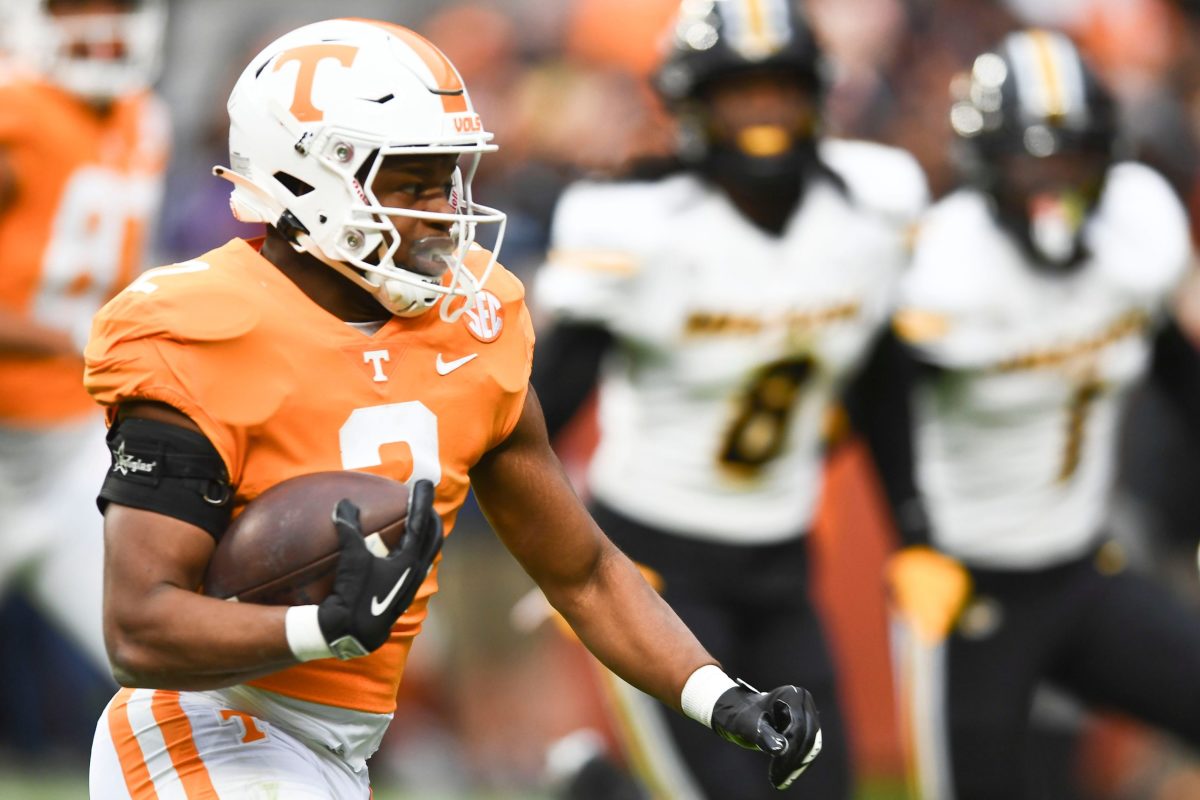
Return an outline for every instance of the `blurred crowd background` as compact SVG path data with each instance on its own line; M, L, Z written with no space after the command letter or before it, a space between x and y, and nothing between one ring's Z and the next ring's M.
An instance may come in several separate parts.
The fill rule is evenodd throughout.
M550 218L561 189L578 176L620 174L637 157L666 153L673 145L673 130L646 82L677 0L343 0L334 6L320 0L172 0L165 68L159 87L173 115L174 149L153 263L183 260L253 229L234 222L228 211L228 185L210 176L211 165L227 163L225 98L244 61L281 31L334 14L383 18L415 28L437 43L458 67L501 152L483 159L475 196L509 213L510 225L503 253L506 265L528 280L543 258ZM1118 96L1138 157L1161 169L1187 203L1200 234L1200 3L1135 0L809 0L810 13L831 58L832 86L824 122L827 133L897 144L916 154L937 197L951 187L947 90L954 75L1008 30L1031 23L1064 29L1074 37ZM518 604L532 585L492 538L478 513L465 515L450 543L431 625L416 645L396 723L372 767L375 783L423 797L455 797L479 790L534 797L553 781L546 749L559 738L584 726L608 737L603 708L591 679L588 656ZM835 453L818 542L821 593L837 645L854 745L864 780L878 792L898 783L903 766L894 731L880 565L891 542L868 463L852 445ZM0 601L0 769L83 775L95 719L112 692L107 676L98 675L40 623L17 590ZM1121 497L1113 527L1129 532L1137 556L1184 592L1197 597L1195 543L1200 526L1198 453L1180 452L1172 413L1146 392L1127 424ZM1174 749L1120 720L1089 720L1081 770L1094 797L1200 797L1200 777ZM1200 345L1200 287L1181 297L1180 317ZM581 419L567 434L576 473L592 438L588 419Z

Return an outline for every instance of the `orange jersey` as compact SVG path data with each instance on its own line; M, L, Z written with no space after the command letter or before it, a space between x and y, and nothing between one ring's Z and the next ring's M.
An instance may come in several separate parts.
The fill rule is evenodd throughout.
M193 418L223 457L235 488L235 513L273 484L301 474L334 469L364 470L402 481L429 478L437 486L435 506L449 532L469 489L468 470L515 427L524 404L532 358L533 332L520 281L497 265L475 307L454 324L442 321L435 310L414 318L393 318L371 337L322 310L244 240L236 239L196 260L147 272L99 312L87 350L85 383L92 396L113 414L118 403L138 399L165 402ZM387 644L369 656L344 662L331 659L305 663L248 684L300 700L376 714L391 713L405 660L438 584L434 569L406 614L398 621ZM489 254L476 250L466 263L478 274Z
M0 151L16 180L14 200L0 209L0 309L66 332L85 331L97 309L131 278L141 258L148 223L159 202L170 130L164 108L154 95L141 94L116 101L109 113L101 117L81 101L54 86L34 80L0 77ZM80 385L81 366L78 357L37 358L0 356L0 424L35 426L57 423L95 408Z

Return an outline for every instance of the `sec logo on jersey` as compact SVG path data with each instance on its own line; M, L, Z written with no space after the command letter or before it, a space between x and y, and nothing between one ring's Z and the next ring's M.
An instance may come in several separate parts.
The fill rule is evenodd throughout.
M500 336L503 326L502 304L494 294L485 290L477 293L473 307L467 309L464 316L468 329L475 338L485 343L493 342Z

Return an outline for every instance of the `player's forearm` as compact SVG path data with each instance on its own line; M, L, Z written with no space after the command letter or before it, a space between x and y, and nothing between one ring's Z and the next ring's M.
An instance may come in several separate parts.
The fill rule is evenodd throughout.
M644 579L629 559L610 545L586 584L568 591L546 593L549 599L592 653L611 670L629 683L677 710L680 706L680 693L688 677L704 664L716 663L674 612Z
M296 664L285 635L285 607L233 603L206 597L178 587L163 585L135 602L110 604L106 616L106 639L114 677L123 685L181 690L202 690L234 685Z

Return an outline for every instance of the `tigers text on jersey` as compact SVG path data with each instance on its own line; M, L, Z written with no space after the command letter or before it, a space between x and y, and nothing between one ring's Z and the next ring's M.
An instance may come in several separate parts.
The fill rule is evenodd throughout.
M780 238L771 236L750 223L721 192L686 172L654 182L576 185L564 195L555 220L551 255L537 282L539 306L564 320L605 325L621 340L620 353L605 364L600 397L601 440L590 469L590 489L597 498L640 522L706 539L762 544L795 536L810 525L821 488L823 433L831 404L889 314L896 282L907 259L908 228L926 201L925 181L914 161L901 151L865 143L826 141L819 148L823 161L847 183L846 192L825 177L814 182Z
M451 325L434 311L415 318L392 318L371 336L323 311L248 242L237 239L197 260L146 272L99 312L85 355L87 390L113 414L117 404L134 400L160 401L181 410L197 424L221 454L235 488L235 513L272 485L301 474L338 469L363 470L405 482L429 478L436 486L435 507L449 532L468 491L468 469L512 431L523 409L532 355L533 335L519 280L497 266L473 308ZM369 656L344 662L331 659L308 662L248 683L251 692L267 690L250 704L245 688L229 697L230 707L274 718L270 710L302 707L347 754L372 750L390 717L407 655L425 617L427 602L438 586L435 566L408 611L397 622L388 643ZM488 263L489 253L475 249L466 263L477 272Z
M917 238L913 270L903 283L897 327L927 361L943 369L920 387L915 406L918 481L927 502L936 546L953 555L976 564L1004 568L1033 568L1079 556L1092 546L1103 523L1115 459L1116 433L1127 390L1147 369L1152 335L1169 294L1185 272L1191 254L1184 210L1165 181L1145 166L1129 162L1111 168L1101 200L1083 233L1090 255L1077 271L1060 276L1039 271L994 218L985 195L960 190L932 208Z
M0 273L0 304L5 310L84 339L94 312L132 277L141 260L146 231L159 203L170 131L165 110L153 95L143 94L117 99L103 117L56 86L24 78L0 79L0 152L10 165L17 184L13 202L0 209L0 252L5 260ZM0 356L0 423L22 426L52 425L95 409L80 385L80 362L74 357L32 359Z

